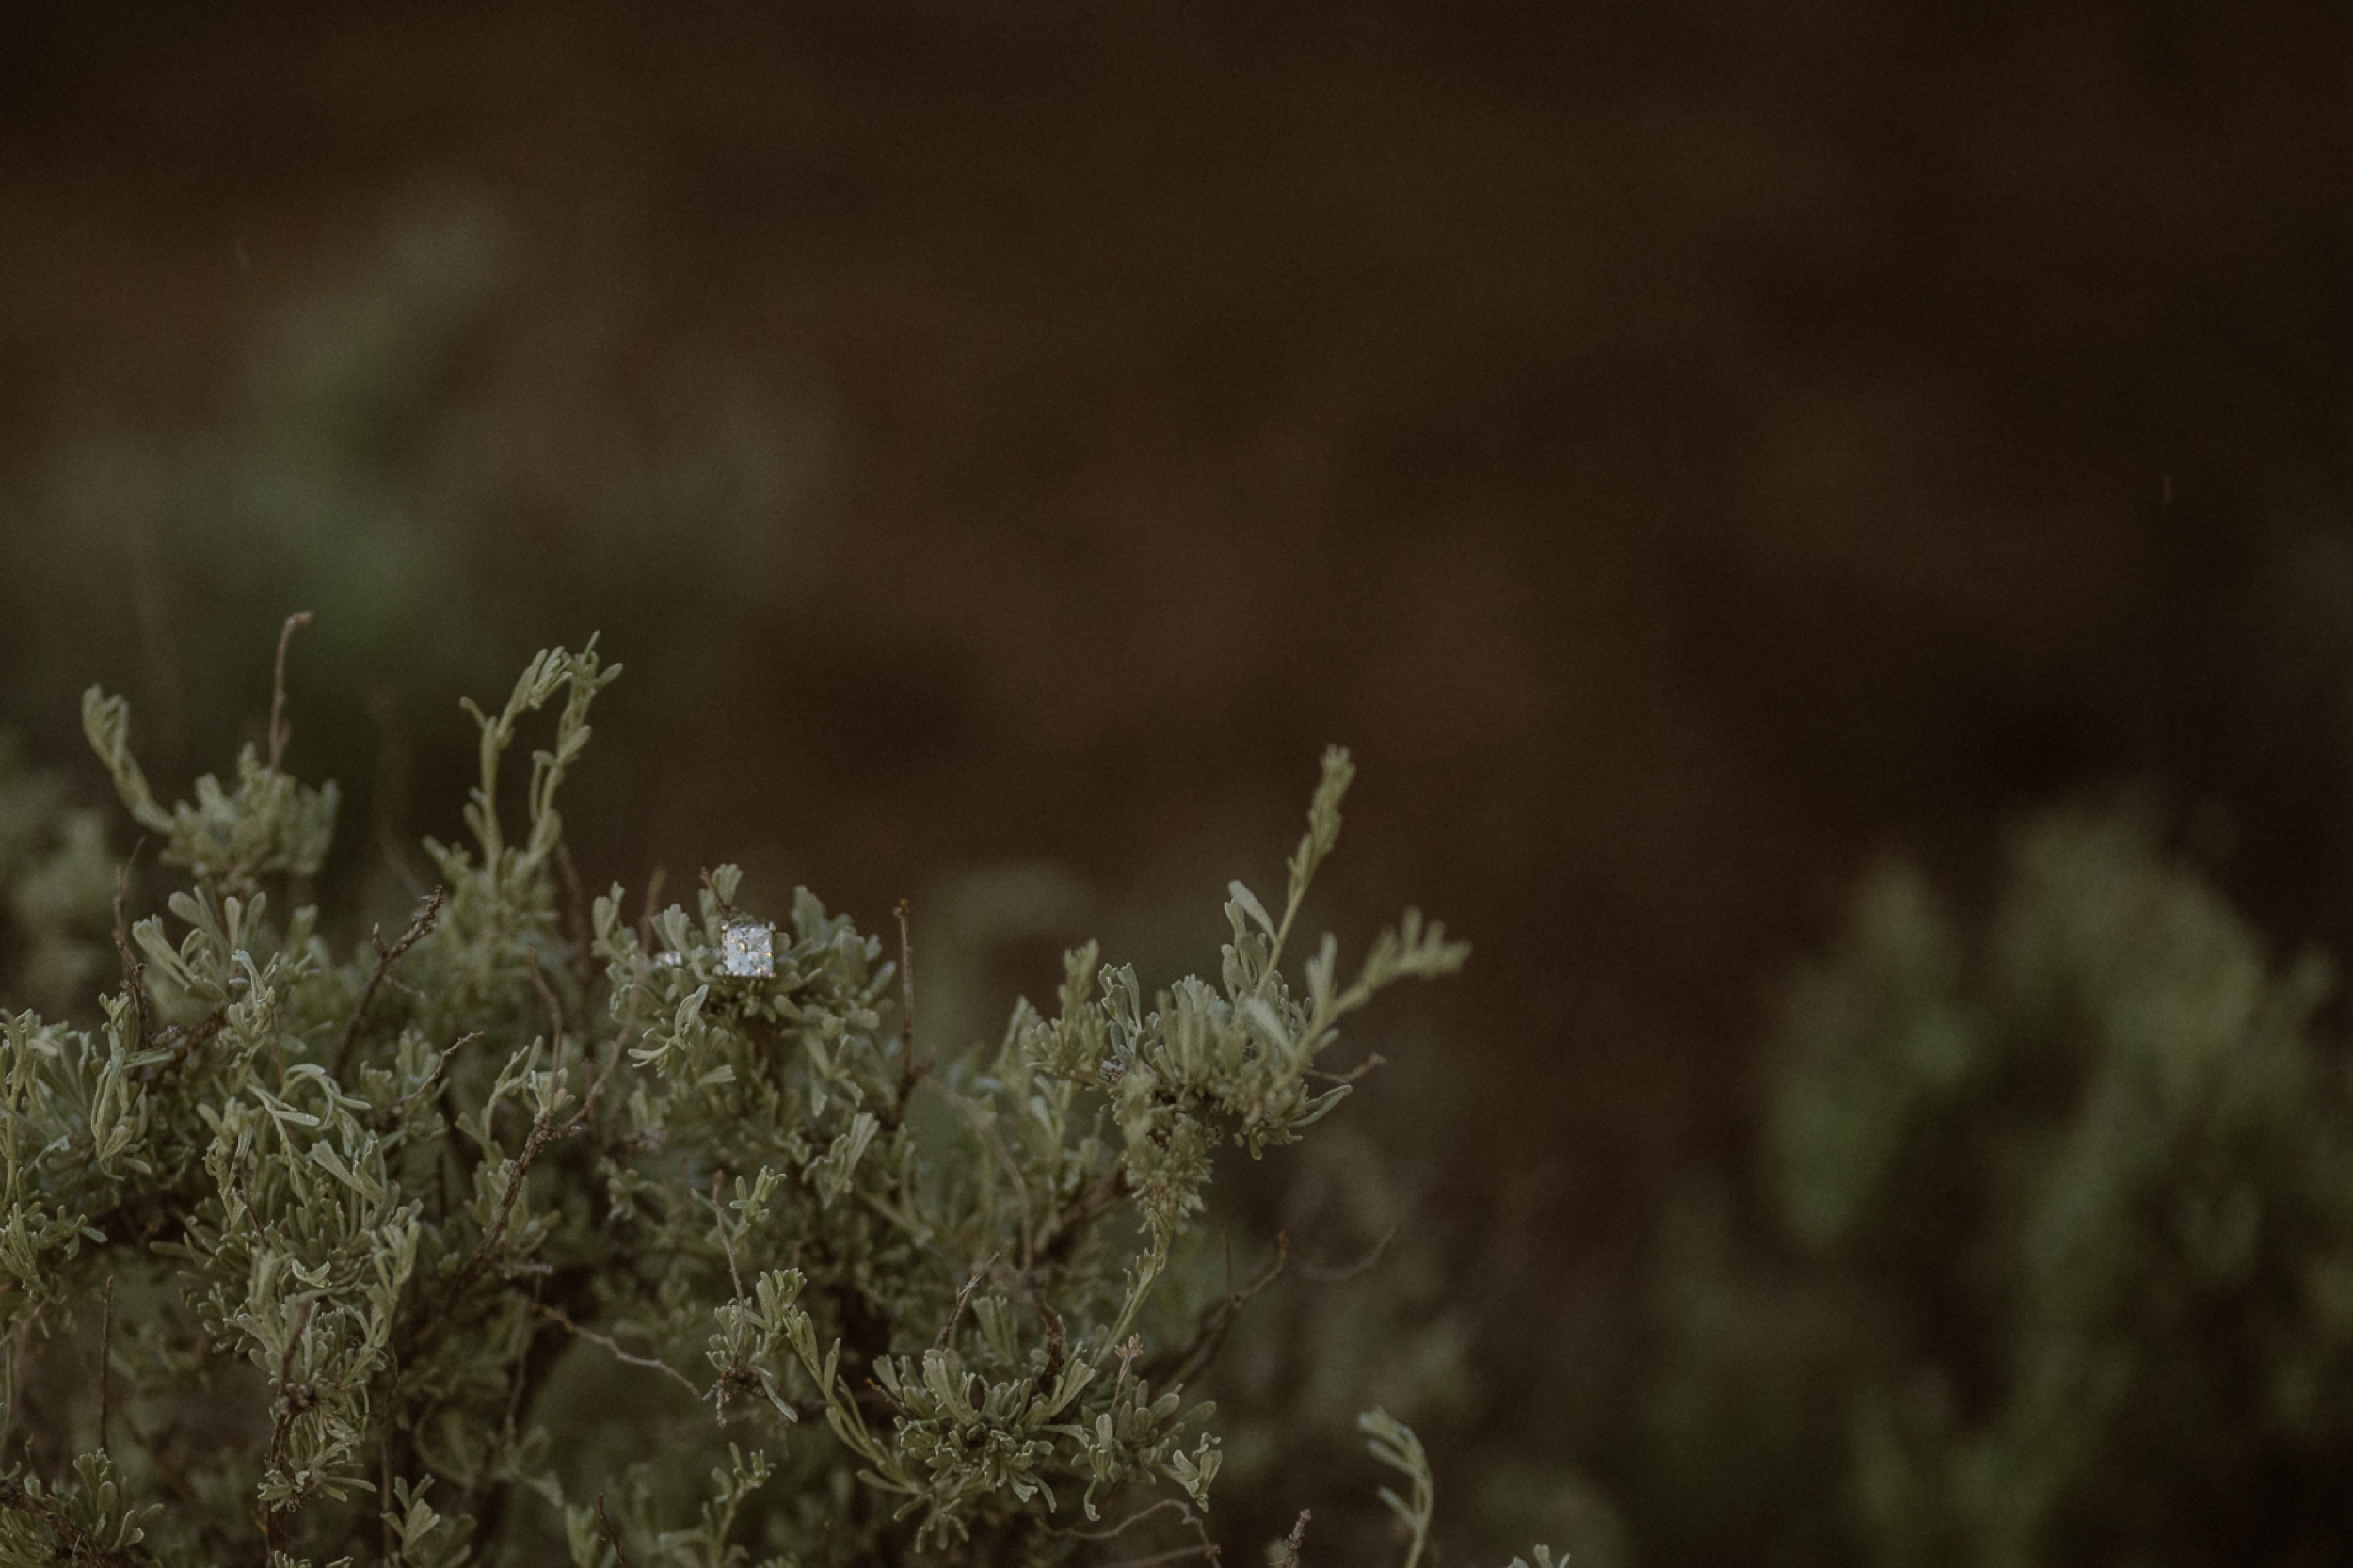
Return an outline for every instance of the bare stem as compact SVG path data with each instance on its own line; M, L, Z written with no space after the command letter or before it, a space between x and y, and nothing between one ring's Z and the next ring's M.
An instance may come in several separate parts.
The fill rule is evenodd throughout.
M278 1392L274 1404L274 1421L272 1436L263 1472L265 1479L281 1467L285 1442L295 1417L308 1405L288 1387L293 1360L316 1307L318 1297L314 1294L304 1297L302 1307L282 1352L277 1377ZM260 1518L269 1560L274 1562L278 1547L277 1518L286 1509L284 1504L266 1504Z
M378 952L378 960L347 1020L337 1048L331 1071L340 1082L360 1028L372 1000L385 981L394 964L435 928L447 890L438 886L424 903L405 931L389 948L384 945L379 925L371 934Z
M107 1438L110 1412L110 1368L111 1326L115 1282L110 1274L106 1283L103 1306L97 1374L99 1398L98 1425L98 1443L100 1450L112 1456Z
M1243 1306L1267 1288L1281 1272L1288 1258L1288 1235L1278 1231L1273 1256L1239 1291L1230 1289L1205 1317L1190 1343L1146 1368L1145 1375L1154 1384L1184 1384L1199 1374L1214 1358Z
M615 1553L617 1568L630 1568L629 1560L607 1512L603 1496L600 1493L596 1504L596 1514L602 1533Z
M921 1074L917 1065L915 1048L916 1016L913 950L910 930L910 908L908 901L903 898L898 904L896 913L901 951L902 1030L902 1057L898 1102L899 1115L903 1118L916 1084Z
M532 1310L554 1320L576 1336L600 1346L622 1363L663 1372L699 1400L704 1396L695 1384L667 1362L657 1357L639 1355L629 1352L612 1336L579 1324L560 1309L534 1301Z
M142 838L125 861L118 862L113 907L113 938L121 967L123 987L132 1003L136 1032L135 1049L144 1049L152 1032L151 1003L144 982L145 968L134 955L129 933L127 880L130 867L146 840Z
M290 614L283 623L276 652L272 703L269 723L269 770L274 773L280 771L290 734L290 727L284 719L288 650L293 633L299 627L312 622L313 614L306 610Z
M496 1214L467 1262L436 1310L415 1336L420 1342L450 1316L462 1297L485 1271L503 1238L534 1160L558 1131L552 1116L542 1111L535 1115L523 1146L516 1159Z

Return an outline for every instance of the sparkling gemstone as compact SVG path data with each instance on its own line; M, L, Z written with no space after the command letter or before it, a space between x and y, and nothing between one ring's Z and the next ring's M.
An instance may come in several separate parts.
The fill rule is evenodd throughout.
M723 972L732 976L766 978L774 975L773 928L766 923L746 921L731 924L723 930L721 953Z

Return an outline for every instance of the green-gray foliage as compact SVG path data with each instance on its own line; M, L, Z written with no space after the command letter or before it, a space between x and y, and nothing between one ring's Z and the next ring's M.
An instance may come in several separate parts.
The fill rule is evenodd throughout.
M1846 946L1794 988L1768 1126L1772 1195L1787 1235L1813 1268L1739 1277L1720 1241L1686 1249L1669 1293L1672 1352L1652 1388L1654 1530L1703 1560L1735 1546L1772 1560L1918 1565L2318 1563L2353 1558L2353 1512L2342 1482L2353 1470L2353 1118L2343 1055L2319 1027L2332 978L2317 957L2276 964L2257 934L2201 879L2166 859L2135 819L2060 815L2021 838L1999 903L1980 934L1948 911L1915 871L1884 869L1863 890Z
M824 467L823 422L806 400L707 355L690 376L657 364L613 364L632 326L626 296L565 297L563 264L530 251L490 209L456 200L394 214L375 244L263 293L226 356L237 368L189 417L85 422L61 430L38 461L0 476L9 526L0 534L0 721L56 746L73 695L97 679L140 701L142 760L173 779L226 760L201 749L250 712L253 639L292 603L320 612L293 680L306 701L301 751L360 797L345 843L440 823L420 811L468 772L457 730L440 719L460 694L502 683L530 653L585 619L640 649L627 696L639 715L693 713L721 682L739 631L803 592L821 551L815 490ZM662 749L652 745L607 755L597 784L616 797L649 785L636 770ZM390 872L383 856L344 855L336 873Z
M1020 1005L993 1047L915 1044L908 971L804 889L774 923L721 866L690 908L570 897L560 873L560 789L588 743L590 705L616 674L593 648L536 658L498 712L476 711L481 773L464 814L472 842L425 845L442 885L406 931L339 954L298 894L328 851L337 799L282 772L283 729L189 802L162 806L135 761L127 707L92 690L85 727L127 808L185 885L122 932L122 977L80 1021L20 1011L0 1025L0 1322L16 1460L0 1473L0 1564L266 1561L665 1563L1069 1560L1135 1521L1198 1531L1221 1459L1216 1436L1182 1385L1215 1347L1226 1307L1177 1290L1219 1145L1258 1153L1299 1138L1349 1091L1317 1065L1348 1018L1394 981L1452 973L1466 951L1410 910L1349 973L1330 937L1286 969L1310 880L1337 840L1348 758L1330 752L1278 907L1233 885L1220 973L1146 996L1133 969L1076 951L1051 1014ZM1429 1528L1429 1474L1410 1432L1385 1424L1375 1451L1412 1473L1415 1551ZM530 724L550 727L517 808L501 800L510 748Z
M115 864L107 850L102 813L71 806L58 778L23 766L14 744L0 736L0 914L5 914L5 957L0 959L0 1005L31 1003L58 1010L69 1006L108 965L105 935L115 885Z

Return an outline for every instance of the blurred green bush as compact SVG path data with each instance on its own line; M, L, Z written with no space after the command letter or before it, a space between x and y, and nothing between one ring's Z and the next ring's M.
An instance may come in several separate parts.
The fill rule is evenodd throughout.
M347 781L381 847L405 837L412 797L435 804L464 778L470 748L448 738L459 696L499 683L536 648L601 632L632 648L632 689L616 696L620 717L709 708L748 618L801 591L813 551L824 436L814 404L760 386L718 358L674 376L617 358L609 305L577 301L540 311L518 293L510 235L488 209L456 203L393 216L376 248L262 320L214 420L184 429L83 430L13 485L11 525L0 535L0 659L8 669L0 722L62 747L81 687L92 680L138 696L151 726L150 766L175 784L196 769L193 736L258 735L262 659L283 616L306 608L318 616L294 673L294 697L310 716L296 744L299 766ZM626 800L650 763L632 747L613 754L601 790Z
M2353 1555L2353 1135L2344 1055L2321 1029L2332 970L2311 953L2285 965L2212 887L2161 852L2148 823L2128 812L2056 814L2019 837L1996 905L1979 921L1957 914L1910 868L1884 867L1862 888L1845 945L1791 989L1767 1120L1765 1189L1778 1242L1738 1249L1721 1206L1689 1205L1672 1224L1661 1283L1661 1350L1643 1394L1641 1451L1612 1469L1657 1560L1935 1565L2321 1563Z

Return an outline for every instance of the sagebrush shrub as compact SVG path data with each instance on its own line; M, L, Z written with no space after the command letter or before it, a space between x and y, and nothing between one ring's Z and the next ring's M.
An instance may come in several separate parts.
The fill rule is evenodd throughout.
M735 868L710 871L693 907L631 908L620 886L590 901L568 884L558 792L589 741L591 703L616 673L593 648L536 657L495 713L475 709L481 774L464 811L471 844L425 844L441 883L405 930L337 954L313 906L284 907L329 853L337 796L284 772L283 646L267 744L167 808L137 766L124 701L89 692L84 725L131 815L182 881L160 915L117 920L120 978L78 1025L22 1011L0 1025L0 1315L13 1462L0 1475L0 1564L252 1561L637 1563L1050 1562L1156 1542L1203 1551L1218 1440L1183 1387L1214 1355L1239 1298L1181 1299L1167 1282L1196 1237L1213 1151L1286 1144L1337 1107L1351 1084L1318 1066L1346 1019L1394 981L1454 972L1466 951L1410 909L1347 974L1330 937L1288 969L1308 884L1337 840L1351 763L1330 751L1277 907L1233 884L1219 972L1146 997L1133 969L1076 951L1051 1014L1019 1005L993 1047L918 1040L909 968L803 889L781 919L740 900ZM1410 1432L1374 1414L1366 1431L1415 1484L1395 1502L1417 1557L1429 1526L1428 1472ZM552 735L532 754L519 808L502 793L520 728L552 708Z
M1865 881L1845 942L1791 988L1765 1127L1767 1191L1785 1246L1774 1268L1738 1268L1721 1230L1685 1217L1666 1293L1668 1350L1651 1384L1648 1543L1666 1559L1916 1567L2342 1562L2353 1553L2353 1112L2344 1048L2328 1026L2332 968L2313 952L2282 963L2246 919L2130 813L2067 811L2045 816L2016 840L1998 898L1981 919L1964 918L1913 869L1889 865Z

